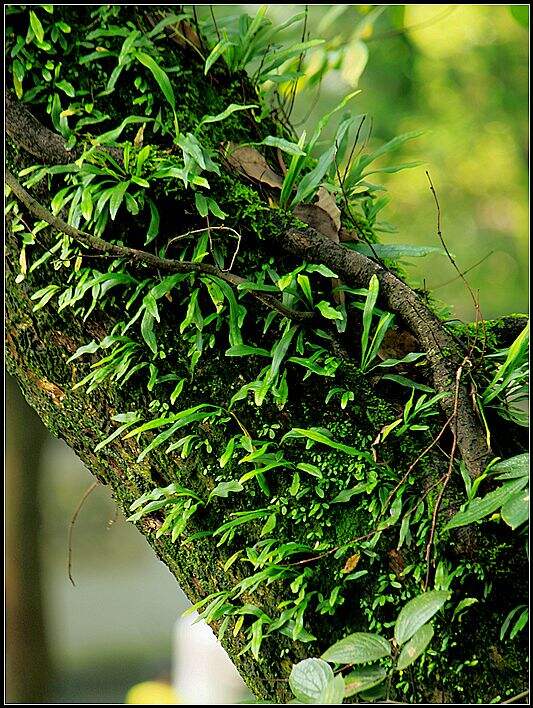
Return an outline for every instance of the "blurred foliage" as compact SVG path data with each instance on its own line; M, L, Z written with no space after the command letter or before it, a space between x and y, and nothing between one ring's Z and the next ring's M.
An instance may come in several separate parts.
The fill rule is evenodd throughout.
M152 705L178 704L181 702L172 688L169 684L158 681L147 681L133 686L128 692L124 702L125 704Z
M395 159L402 162L419 159L424 166L398 174L384 175L382 181L392 199L384 216L398 228L397 234L385 234L383 241L437 246L436 213L425 170L429 170L441 204L444 239L462 271L485 259L467 274L472 288L480 291L482 314L487 318L527 309L528 163L528 7L524 5L419 5L309 5L306 27L299 22L287 29L285 37L295 42L322 36L327 43L310 49L305 55L290 120L299 132L312 130L319 117L339 103L339 99L357 86L362 89L352 108L368 115L370 131L361 131L360 142L368 141L370 148L407 131L424 129L424 136L408 144ZM474 308L469 295L450 263L439 256L428 256L410 267L411 277L453 308L454 315L462 319L474 319ZM258 5L213 6L216 21L223 27L223 18L244 10L254 15ZM284 22L294 14L294 6L269 5L268 16L275 22ZM290 106L293 84L283 85ZM212 11L206 5L196 9L204 17Z

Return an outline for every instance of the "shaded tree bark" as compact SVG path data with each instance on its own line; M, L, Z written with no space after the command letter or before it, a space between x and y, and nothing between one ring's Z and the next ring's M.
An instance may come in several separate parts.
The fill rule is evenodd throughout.
M40 420L24 401L15 382L11 377L7 377L6 396L7 422L6 439L7 447L6 470L6 640L7 647L6 676L6 700L11 703L36 703L47 702L52 678L52 665L47 641L42 589L42 565L40 555L40 539L41 523L40 494L41 482L40 475L41 453L47 437L45 429Z

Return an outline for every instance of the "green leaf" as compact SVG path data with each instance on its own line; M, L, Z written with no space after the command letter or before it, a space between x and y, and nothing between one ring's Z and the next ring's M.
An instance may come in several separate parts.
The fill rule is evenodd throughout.
M199 124L200 125L222 121L226 119L230 115L237 111L247 110L260 107L256 104L252 104L244 105L236 104L232 103L222 112L216 115L207 115L203 117Z
M161 320L159 315L157 303L155 298L152 293L148 293L143 299L143 304L146 309L154 319L158 322Z
M243 344L239 344L226 349L225 356L235 357L246 356L251 356L253 355L258 356L271 357L270 352L262 348L260 348Z
M315 465L307 463L299 463L295 466L299 469L308 473L317 478L322 479L323 475L320 469Z
M241 332L242 324L246 311L244 307L237 302L232 288L228 283L215 276L209 276L218 286L229 304L230 311L229 315L229 341L231 346L236 346L242 344L242 336Z
M43 27L39 19L32 9L30 12L30 25L33 32L38 42L42 43L44 39L44 32Z
M70 363L81 356L85 354L91 354L95 352L99 349L100 345L93 339L89 344L79 347L75 353L68 359L66 363Z
M470 524L480 520L493 513L501 507L527 484L527 478L521 477L513 481L505 484L481 498L477 498L468 504L464 510L455 514L445 527L446 530Z
M390 656L391 652L391 646L389 642L380 635L360 632L351 634L334 644L322 654L321 658L328 662L340 664L353 664L368 663L386 656Z
M354 495L362 493L369 491L369 484L366 482L361 482L361 483L350 489L343 490L336 495L331 501L331 503L344 503L349 502Z
M381 377L385 380L390 380L400 385L419 390L429 393L433 393L434 389L426 385L421 384L406 377L400 375L392 374L386 374Z
M343 318L342 314L334 308L326 301L320 301L316 306L319 311L325 318L333 320L342 320Z
M93 209L93 205L91 192L90 188L86 188L82 193L81 208L82 215L87 222L91 217Z
M345 693L345 684L342 675L337 675L332 681L331 679L321 693L318 699L318 704L342 704Z
M514 530L523 523L527 521L529 517L529 486L527 488L518 492L511 496L503 506L501 512L502 519Z
M309 429L294 428L283 436L281 443L288 438L299 437L307 438L314 441L318 442L356 457L372 460L371 454L337 442L326 435L313 428Z
M261 537L268 535L271 531L275 528L277 520L277 515L274 513L270 514L261 531Z
M429 624L423 624L415 633L411 638L403 647L399 656L398 661L396 666L397 670L402 670L413 663L425 650L434 635L433 627Z
M451 593L447 591L429 591L420 595L407 603L400 612L396 621L394 629L394 636L397 643L401 645L410 639L419 629L423 625L436 614L449 598Z
M283 334L274 346L271 353L272 357L272 362L266 374L262 384L259 390L255 392L255 402L258 406L262 404L267 393L274 381L279 371L280 366L289 348L295 334L298 329L297 325L291 327L289 322Z
M322 154L316 166L307 174L300 181L296 194L291 203L292 208L316 193L326 174L335 159L336 147L335 145Z
M215 46L207 58L205 64L204 71L204 75L207 75L211 67L219 57L225 53L228 48L236 45L227 39L221 39Z
M386 670L382 667L365 667L357 669L351 672L344 678L345 688L345 697L349 697L362 691L367 690L381 683L387 676Z
M215 496L227 498L230 493L234 493L242 491L244 487L237 481L233 480L229 481L223 482L218 483L216 487L212 490L209 496L208 500Z
M157 342L155 334L153 330L154 324L154 318L147 309L145 310L143 318L141 324L141 333L144 340L154 355L157 353Z
M174 112L176 111L176 104L174 92L171 83L167 74L157 63L153 58L143 52L135 52L135 57L145 66L149 69L171 107Z
M289 685L296 698L304 703L321 703L320 698L330 682L335 679L332 668L325 661L315 658L310 658L293 665L289 679Z
M529 473L529 453L523 453L498 462L492 466L491 471L499 473L496 479L500 480L513 478L528 477Z
M525 363L527 360L529 345L529 321L522 331L508 349L506 360L497 370L491 382L483 394L483 400L486 404L502 393L509 384L517 367Z
M127 181L121 183L113 189L110 199L109 206L111 219L114 220L121 204L124 198L124 195L130 183L131 182Z
M368 346L368 342L374 310L379 292L379 281L375 273L371 278L369 285L368 292L364 307L363 316L363 331L361 337L362 360L364 360L366 356Z
M149 227L146 236L145 245L147 245L153 241L157 236L159 232L160 217L158 208L151 198L147 198L147 200L151 215Z
M118 127L114 129L95 137L92 141L94 145L108 144L117 141L125 127L130 124L151 122L153 119L142 116L129 116L124 119Z
M285 139L272 136L268 136L258 145L264 145L278 148L284 152L291 155L298 155L305 156L306 153L296 144Z

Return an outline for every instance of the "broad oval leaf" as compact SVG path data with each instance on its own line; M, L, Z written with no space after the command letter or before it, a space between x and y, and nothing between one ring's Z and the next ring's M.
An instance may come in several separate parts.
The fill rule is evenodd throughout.
M345 686L343 677L339 675L328 682L328 683L321 693L317 702L320 704L341 704L345 695Z
M387 674L386 670L382 667L365 667L354 670L344 678L345 688L345 697L349 697L359 692L372 688L380 683L386 678Z
M332 663L345 664L355 664L371 662L383 657L390 656L391 652L391 647L389 642L380 635L360 632L354 633L335 643L323 653L321 658Z
M508 500L503 506L501 512L502 519L514 530L523 523L527 521L529 517L529 486L527 488L516 493L508 499Z
M400 612L396 621L394 631L394 636L397 643L401 645L410 639L418 630L423 625L431 619L444 604L450 596L450 592L446 591L430 591L422 594L407 603Z
M429 624L423 624L411 638L403 647L399 656L396 668L401 671L413 663L425 650L434 635L433 627Z
M289 684L292 691L296 698L304 703L319 703L322 695L330 682L334 680L334 676L332 668L326 662L321 659L315 658L310 658L302 661L293 666L289 679Z

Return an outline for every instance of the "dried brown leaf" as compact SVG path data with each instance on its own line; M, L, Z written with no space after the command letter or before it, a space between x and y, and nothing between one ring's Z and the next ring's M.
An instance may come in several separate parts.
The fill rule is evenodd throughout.
M401 330L397 328L393 328L386 333L381 346L378 352L378 356L383 360L391 358L396 359L401 359L410 353L420 351L420 346L417 339L410 333L405 330Z
M283 182L282 178L270 168L264 157L255 148L248 146L238 146L229 142L226 160L231 167L242 174L255 181L277 189L281 189Z
M331 218L335 226L337 233L339 232L341 225L341 212L336 203L335 197L326 189L324 187L320 187L317 192L318 199L314 202L315 205L326 212Z
M320 233L327 237L333 241L338 242L338 231L333 220L329 214L321 208L313 204L300 204L295 207L293 214Z
M348 558L342 571L344 573L348 573L354 570L357 566L359 562L360 558L360 554L355 554Z

